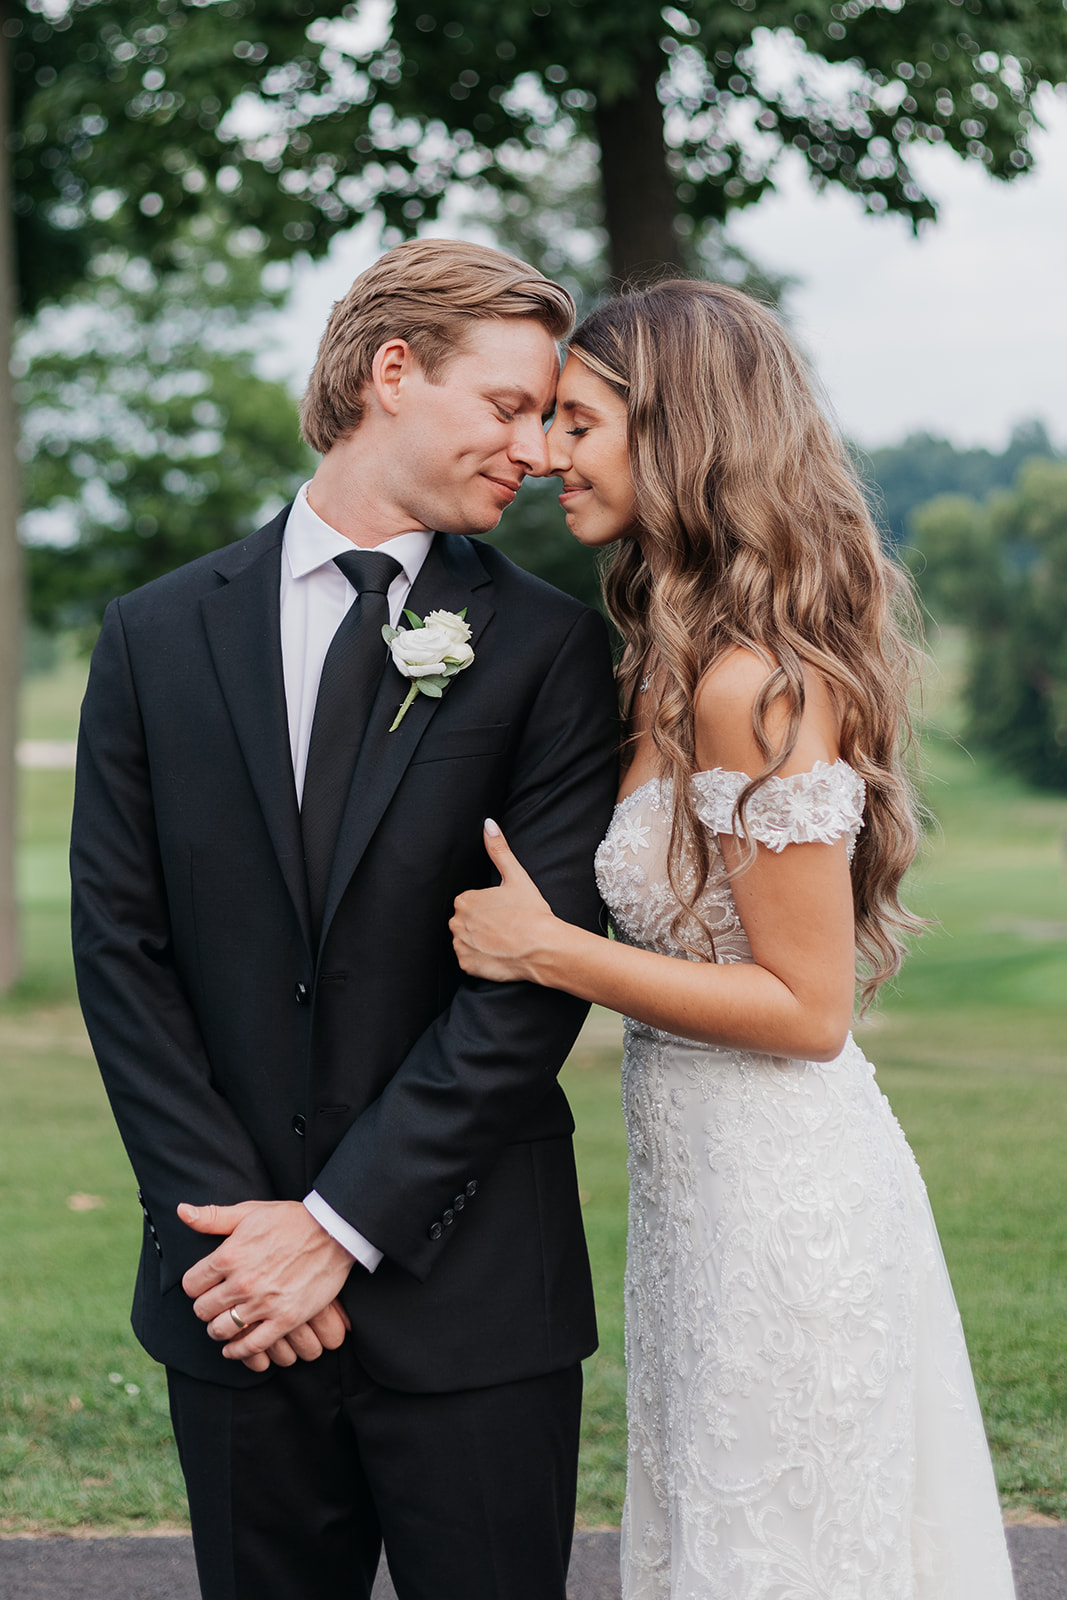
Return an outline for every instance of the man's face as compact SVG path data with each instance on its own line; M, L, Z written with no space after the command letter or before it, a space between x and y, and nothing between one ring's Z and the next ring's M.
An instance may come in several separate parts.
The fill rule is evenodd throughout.
M534 320L511 319L474 321L461 351L450 358L431 383L414 360L407 364L392 432L395 445L388 474L396 503L412 518L412 526L457 533L492 531L525 477L547 472L547 449L542 420L552 411L560 364L551 334Z

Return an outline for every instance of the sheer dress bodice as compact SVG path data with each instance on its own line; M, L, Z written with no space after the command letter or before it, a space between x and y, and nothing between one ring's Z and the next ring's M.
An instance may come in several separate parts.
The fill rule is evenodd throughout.
M958 1315L921 1177L870 1065L851 1038L835 1062L816 1063L704 1045L628 1019L623 1067L630 1189L626 1308L629 1462L623 1529L624 1600L1012 1600L1012 1584L989 1458ZM654 778L621 801L595 860L599 885L620 939L667 956L702 959L692 922L686 924L689 952L671 930L680 907L666 874L672 799L670 784ZM778 852L791 844L856 840L863 821L864 783L845 762L767 782L745 808L746 835ZM714 937L704 956L724 965L752 961L717 836L738 832L734 805L748 777L716 769L692 778L695 809L709 832L711 871L696 908ZM693 869L682 862L682 889L694 887Z

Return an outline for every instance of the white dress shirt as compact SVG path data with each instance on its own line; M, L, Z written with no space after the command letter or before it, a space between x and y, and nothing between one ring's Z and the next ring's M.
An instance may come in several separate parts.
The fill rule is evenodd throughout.
M334 562L335 555L353 550L353 543L322 520L307 502L308 484L301 486L287 520L282 547L280 590L281 650L292 760L298 800L302 794L316 700L324 661L334 633L356 597L356 590ZM414 530L391 538L376 547L400 562L404 570L393 579L387 595L391 625L397 626L405 603L432 543L433 533ZM369 1271L375 1271L383 1253L333 1210L315 1190L303 1200L311 1215Z

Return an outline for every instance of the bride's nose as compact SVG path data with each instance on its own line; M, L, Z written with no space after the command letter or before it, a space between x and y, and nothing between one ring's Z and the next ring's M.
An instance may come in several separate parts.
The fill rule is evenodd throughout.
M566 419L557 414L546 435L547 455L548 464L543 475L559 475L568 470L571 464L571 454L570 441L565 424Z

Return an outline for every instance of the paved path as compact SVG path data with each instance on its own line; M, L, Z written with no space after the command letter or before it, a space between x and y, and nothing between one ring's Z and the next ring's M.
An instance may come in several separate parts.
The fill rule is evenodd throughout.
M3 1600L198 1600L190 1540L186 1538L56 1539L0 1539L0 1595ZM1017 1600L1067 1600L1067 1525L1051 1527L1012 1527L1007 1530L1017 1583ZM577 1533L568 1588L569 1600L619 1600L618 1533ZM384 1571L376 1582L373 1600L396 1600Z

